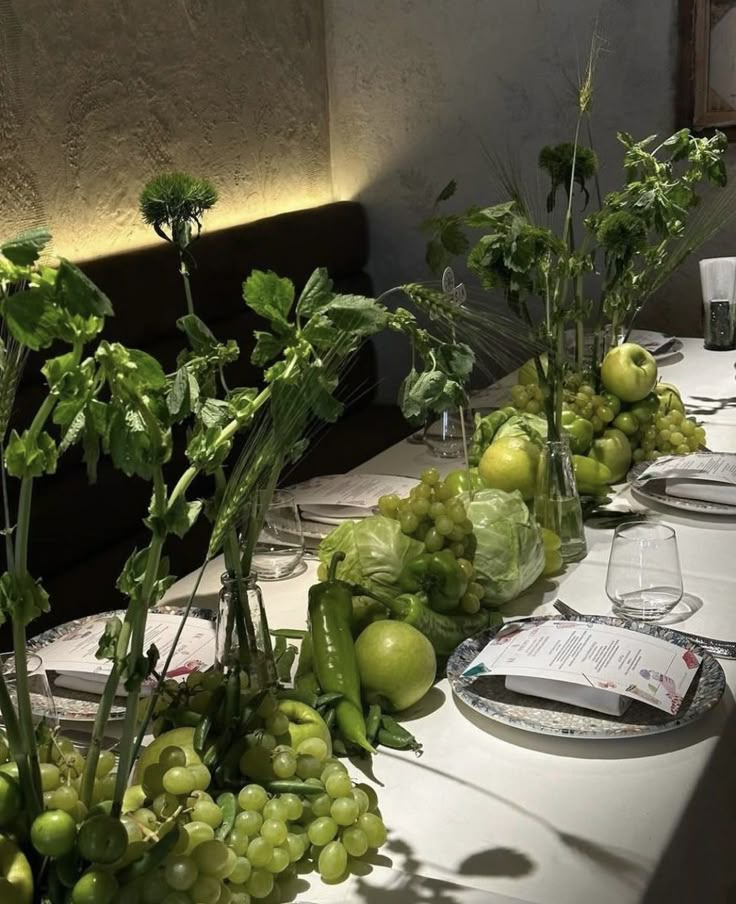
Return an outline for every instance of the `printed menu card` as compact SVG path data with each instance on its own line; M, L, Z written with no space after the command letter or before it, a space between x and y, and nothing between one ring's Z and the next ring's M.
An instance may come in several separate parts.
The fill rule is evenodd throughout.
M527 678L550 679L618 694L646 703L675 715L701 663L701 658L692 651L660 638L629 629L595 622L555 619L539 622L511 621L499 631L462 674L465 679L488 675L522 676Z

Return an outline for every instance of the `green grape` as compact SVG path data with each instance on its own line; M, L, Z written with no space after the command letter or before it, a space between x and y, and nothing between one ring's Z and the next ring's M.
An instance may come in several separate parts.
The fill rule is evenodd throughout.
M301 818L304 810L304 804L297 794L287 793L280 796L280 801L286 809L287 817L289 821L295 821Z
M334 839L338 830L338 826L334 819L330 817L322 817L313 821L307 828L307 837L312 844L323 846Z
M667 417L660 415L658 415L655 420L655 426L658 431L665 430L669 427L669 421Z
M200 873L216 878L224 878L237 860L237 855L220 840L215 839L206 841L198 845L193 852L192 857ZM249 850L253 843L252 841L249 846ZM263 841L263 839L253 839L258 840Z
M111 772L115 765L116 759L114 753L109 750L102 750L99 754L96 770L96 777L101 778L105 776Z
M531 400L526 404L525 409L528 413L537 415L541 412L542 408L542 403L536 400Z
M419 498L412 502L412 512L416 517L420 519L428 515L429 513L431 502L425 498Z
M291 861L291 857L288 849L284 847L275 847L271 859L266 867L269 872L276 874L283 872L289 865Z
M594 433L599 433L603 428L603 422L597 415L592 415L589 419L593 427Z
M423 542L425 537L427 533L431 527L431 522L426 521L422 521L416 530L413 535L414 538L422 542Z
M246 857L238 856L235 865L232 870L229 877L229 881L234 884L243 884L249 879L252 872L252 867L250 862Z
M645 457L645 450L642 448L637 448L633 450L632 455L633 461L637 463L643 461Z
M468 559L462 558L457 559L457 563L467 580L471 580L475 574L475 570L473 564Z
M455 544L460 543L464 540L465 534L461 526L456 523L452 528L448 537L449 541Z
M417 529L419 525L419 521L416 515L411 511L401 513L399 520L402 532L408 535L413 534Z
M455 525L463 525L467 517L465 506L458 500L451 500L446 506L446 514Z
M304 855L305 846L301 836L290 832L287 837L285 846L289 854L290 862L297 862Z
M465 550L465 544L462 542L456 542L450 544L448 548L456 558L460 558L464 556Z
M267 719L265 725L267 731L271 734L277 736L283 735L287 733L289 729L289 719L284 713L279 710Z
M351 793L350 797L341 797L334 800L331 809L331 818L340 826L351 826L356 822L360 814L358 805Z
M397 518L400 518L402 514L411 512L412 501L410 498L400 499L397 509Z
M299 755L297 758L297 768L296 773L298 777L303 779L314 778L319 778L323 768L321 760L314 756L308 755Z
M183 830L175 846L175 852L189 855L199 846L205 842L213 840L215 836L214 828L210 825L201 821L191 821L182 827ZM183 851L177 850L183 838L185 846Z
M245 857L247 853L247 849L249 845L250 841L249 835L237 827L232 829L228 837L228 844L238 857Z
M178 797L168 792L163 792L154 799L151 808L158 818L163 821L174 815L179 805Z
M321 771L323 762L327 757L329 752L326 742L321 738L313 737L304 740L298 746L296 751L298 755L308 755L319 759L321 764Z
M274 886L274 879L273 874L264 869L254 869L250 877L245 884L246 890L253 898L258 899L266 898L271 892Z
M178 767L183 767L187 765L187 760L185 752L182 748L173 745L165 748L162 752L159 758L159 762L165 771L171 768Z
M66 784L60 786L52 792L49 806L52 809L59 809L68 812L72 812L79 799L78 791L71 785Z
M442 482L435 485L434 492L435 498L438 502L442 503L446 502L454 497L454 493L452 489L443 482Z
M684 437L682 433L677 431L670 433L670 441L673 446L677 446L681 445L684 441Z
M432 519L436 521L439 518L445 515L446 507L443 502L436 501L431 504L429 514Z
M352 826L345 829L342 833L341 840L348 854L352 857L359 858L365 855L368 849L368 841L365 833L362 829Z
M195 790L196 782L189 768L185 767L173 767L165 772L163 776L163 787L165 791L175 795L187 795Z
M221 889L221 885L220 881L209 876L204 876L200 875L192 886L190 892L191 899L199 904L217 904L220 897Z
M159 764L152 764L145 769L142 778L142 788L148 798L154 798L164 790L163 783L163 778L165 771Z
M204 801L200 801L192 808L191 819L205 823L215 829L221 825L223 818L223 812L217 804Z
M142 882L141 891L141 898L142 904L160 904L166 897L169 892L169 887L163 872L155 872L146 876Z
M442 549L445 544L445 538L439 533L435 527L431 527L427 532L424 538L424 545L428 552L436 552Z
M353 797L357 804L358 804L359 814L361 814L368 811L370 807L370 800L368 794L361 788L356 786L353 790Z
M378 502L378 508L380 513L385 516L392 518L396 516L399 502L399 498L397 494L387 494L379 497Z
M273 846L277 846L283 843L286 839L288 832L287 827L285 822L275 819L266 819L263 824L260 831L261 836Z
M699 446L697 439L693 436L688 438L688 443L689 451L693 452L697 450Z
M129 816L122 816L120 820L128 836L128 846L143 841L143 832L136 822Z
M254 784L250 784L242 788L238 796L238 804L242 810L262 811L268 800L268 796L265 790L261 786Z
M278 708L278 701L275 694L270 693L263 698L257 709L257 714L263 718L267 718L275 712Z
M680 431L685 437L689 437L693 436L695 432L696 426L695 422L689 419L686 419L681 422L680 427Z
M329 776L325 783L325 788L330 797L334 799L341 797L347 797L351 795L352 791L352 782L346 771L341 774L335 773Z
M420 482L414 489L415 499L422 499L431 502L433 497L434 492L433 487L425 483Z
M671 432L667 429L662 429L657 434L657 443L665 443L671 441Z
M329 795L325 793L316 797L311 800L311 807L313 815L316 817L326 816L330 814L332 799Z
M706 433L704 428L698 426L695 428L694 435L697 440L699 444L702 444L705 440Z
M679 455L686 455L690 453L690 448L686 441L676 447L675 452Z
M207 801L213 803L214 801L211 795L207 791L201 790L195 790L187 797L186 806L190 808L200 801Z
M330 841L319 854L318 865L318 870L321 877L327 881L334 881L340 878L347 868L347 852L343 844L338 841Z
M512 387L510 391L511 400L514 406L518 408L522 408L528 400L528 394L526 388L526 386L517 384Z
M435 468L428 468L421 473L420 477L420 481L430 486L436 485L440 480L440 476L439 471Z
M276 755L272 762L273 771L277 778L284 779L291 778L296 772L297 761L296 757L292 751L283 751Z
M165 877L169 887L176 891L186 891L191 888L199 876L199 872L196 864L192 858L181 855L177 856L170 856L167 860L165 866Z
M668 416L671 423L675 425L679 425L685 418L682 413L676 410L672 410Z
M150 808L140 808L132 813L132 818L139 824L151 831L155 831L158 825L158 821L155 813Z
M448 537L452 532L454 525L450 518L445 515L442 515L435 520L435 529L437 533L444 537Z
M480 599L477 595L466 592L461 599L460 602L461 609L468 614L476 614L480 609Z
M364 813L358 818L357 825L365 834L370 848L377 848L384 844L386 837L386 829L381 819L376 815L372 813Z
M284 802L281 798L273 798L267 802L263 809L263 815L264 819L276 819L286 822L289 817L289 808L288 803Z

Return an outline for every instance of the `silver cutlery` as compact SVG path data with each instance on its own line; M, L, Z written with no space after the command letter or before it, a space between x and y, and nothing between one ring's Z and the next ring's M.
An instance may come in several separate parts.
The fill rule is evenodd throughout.
M730 659L736 659L736 642L732 641L724 641L674 629L668 625L664 625L670 630L699 645L716 657ZM553 603L555 609L565 616L572 617L583 615L559 599Z

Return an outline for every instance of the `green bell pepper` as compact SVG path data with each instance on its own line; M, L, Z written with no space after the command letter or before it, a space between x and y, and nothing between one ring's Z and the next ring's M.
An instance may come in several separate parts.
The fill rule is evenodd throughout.
M407 564L399 576L399 587L406 593L425 593L430 608L440 612L447 612L456 609L462 596L467 590L468 580L451 551L446 549L435 553L426 553L417 557Z
M594 432L592 423L588 420L581 417L572 411L564 411L562 414L562 427L568 439L571 451L575 454L583 455L589 450L592 444Z
M573 455L572 459L577 488L580 495L605 496L612 480L612 472L605 464L587 456Z

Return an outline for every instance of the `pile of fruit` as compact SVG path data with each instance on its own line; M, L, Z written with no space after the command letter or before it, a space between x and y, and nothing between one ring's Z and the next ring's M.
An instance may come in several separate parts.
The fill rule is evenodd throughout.
M8 761L7 741L0 735L0 830L9 834L0 837L0 900L5 904L32 904L35 870L48 870L50 902L78 904L226 904L247 904L254 899L278 904L282 899L280 888L298 873L316 869L325 881L339 881L348 875L350 862L381 846L387 837L372 787L353 783L343 763L332 756L329 730L317 713L298 701L278 698L274 692L253 694L243 681L238 718L247 713L245 731L225 748L218 741L222 731L202 731L202 724L165 731L142 753L119 815L111 813L116 758L109 752L101 752L90 810L79 799L84 759L68 738L53 735L45 746L41 768L45 810L28 825L17 779L17 764ZM189 702L200 708L224 683L223 676L213 672L188 677ZM197 748L206 734L205 749Z
M663 455L686 455L704 446L706 432L695 419L687 417L677 387L658 381L656 362L649 352L634 343L626 343L609 350L602 363L599 380L591 374L568 373L564 381L562 428L570 444L577 483L581 495L605 496L609 485L623 479L633 463L655 460ZM485 485L507 489L518 488L528 500L533 498L540 445L547 433L546 420L541 416L543 395L537 380L537 368L525 365L520 372L518 384L511 388L512 405L477 421L471 451L472 458Z

